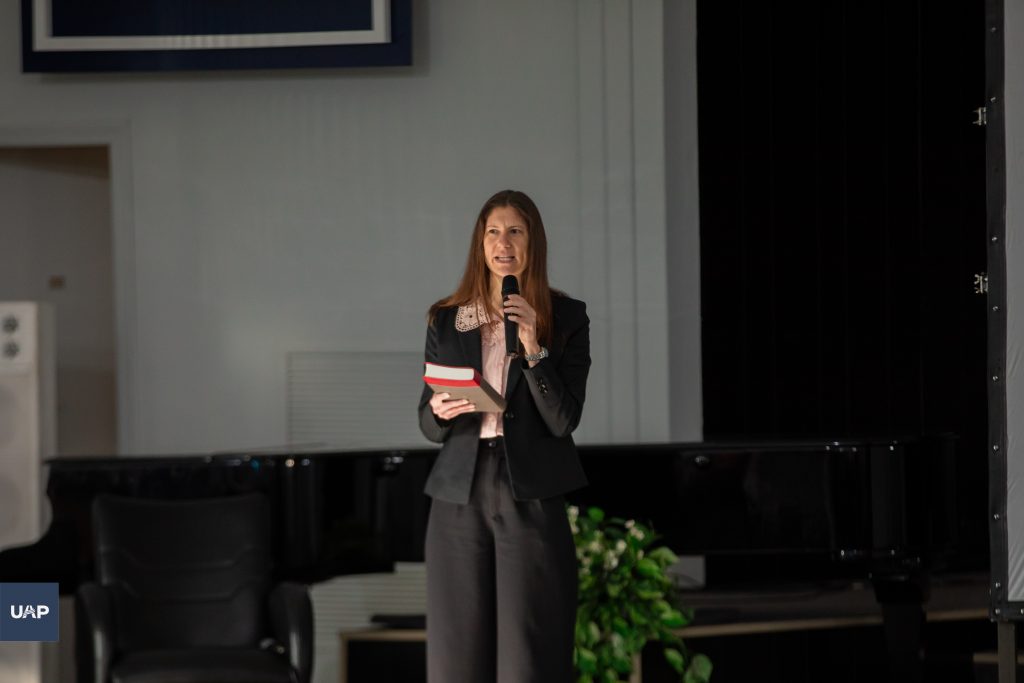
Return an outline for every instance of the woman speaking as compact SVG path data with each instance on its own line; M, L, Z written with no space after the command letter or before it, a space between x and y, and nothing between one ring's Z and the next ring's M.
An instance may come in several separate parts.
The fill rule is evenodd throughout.
M445 365L474 367L507 401L504 413L478 413L473 404L425 388L419 404L420 429L429 440L444 444L425 487L433 499L426 539L428 633L427 643L429 683L567 683L571 681L577 587L577 563L562 494L586 484L571 435L580 421L590 363L589 324L584 303L549 288L546 261L547 245L543 223L535 203L523 192L508 190L493 195L482 207L473 232L465 271L455 292L432 306L428 314L425 361ZM506 352L504 315L517 324L518 352L514 358ZM502 297L502 280L509 275L516 275L521 293Z

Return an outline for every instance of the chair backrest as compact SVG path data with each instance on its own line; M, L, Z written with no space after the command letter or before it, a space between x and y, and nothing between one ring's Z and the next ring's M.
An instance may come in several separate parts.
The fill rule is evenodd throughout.
M174 648L255 646L267 632L266 599L272 572L269 507L265 498L258 493L223 498L165 501L157 501L108 496L97 497L92 507L96 546L97 580L112 592L118 651Z

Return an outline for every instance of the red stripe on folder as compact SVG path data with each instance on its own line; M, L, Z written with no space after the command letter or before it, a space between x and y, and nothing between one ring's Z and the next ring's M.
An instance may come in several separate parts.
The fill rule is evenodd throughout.
M465 380L443 379L431 377L424 377L426 382L432 385L436 384L439 385L455 387L472 387L479 386L479 382L475 380Z

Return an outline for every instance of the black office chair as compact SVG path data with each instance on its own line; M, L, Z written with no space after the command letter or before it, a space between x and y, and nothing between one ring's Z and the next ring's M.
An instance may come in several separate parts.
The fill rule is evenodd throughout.
M97 581L81 585L76 596L78 682L85 683L309 683L312 665L313 617L307 587L292 583L272 585L269 505L260 493L221 498L175 501L157 501L108 496L98 496L93 505Z

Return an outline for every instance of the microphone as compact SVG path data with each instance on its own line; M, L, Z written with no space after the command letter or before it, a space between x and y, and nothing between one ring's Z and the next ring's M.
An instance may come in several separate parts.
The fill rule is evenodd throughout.
M505 330L506 353L509 357L518 355L519 342L518 339L518 326L516 322L510 319L506 313L504 320ZM515 275L505 275L502 281L502 298L505 302L511 294L520 294L518 282Z

